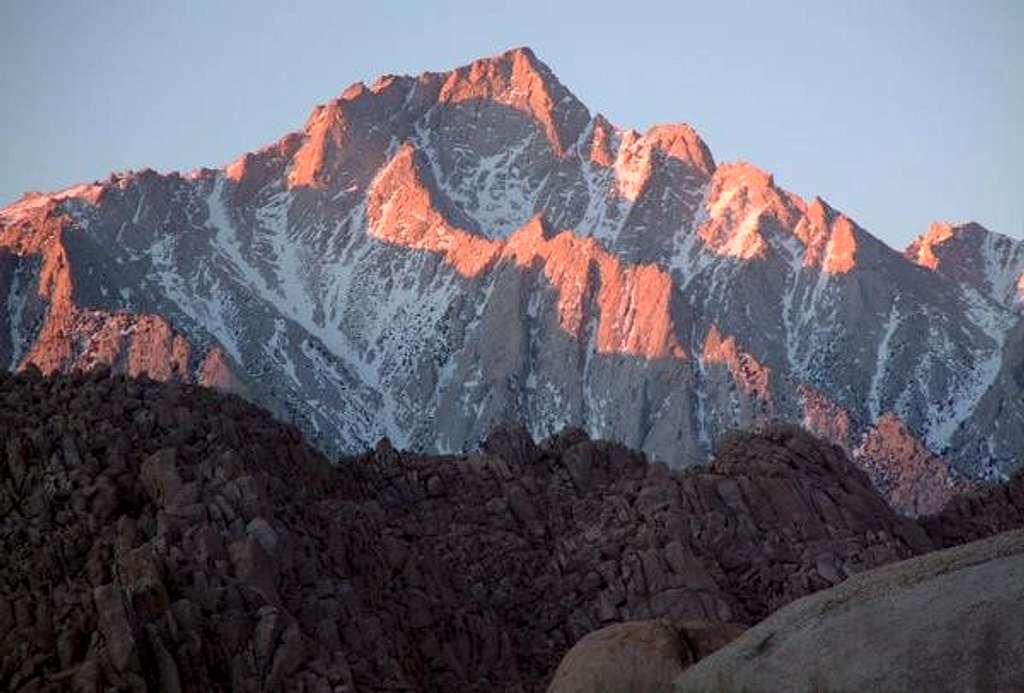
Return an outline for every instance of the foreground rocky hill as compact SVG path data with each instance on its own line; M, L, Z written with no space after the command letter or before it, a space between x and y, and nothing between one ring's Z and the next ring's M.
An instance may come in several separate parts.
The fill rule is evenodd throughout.
M759 692L870 691L899 693L905 691L976 691L980 693L1024 690L1024 531L1018 530L977 542L890 565L854 577L836 587L802 599L787 606L679 676L674 692L737 691Z
M904 254L891 249L821 199L802 200L750 163L718 164L699 135L686 124L656 126L641 134L590 112L530 50L518 49L442 73L383 77L369 86L357 83L313 111L304 128L219 170L126 173L56 193L30 195L0 211L0 366L14 370L34 364L49 374L108 364L116 371L237 391L301 427L320 450L355 453L387 435L401 447L446 453L474 449L501 420L525 420L537 439L571 426L626 444L674 467L703 462L722 433L779 418L802 424L861 457L905 511L936 511L960 478L1002 479L1024 460L1024 331L1018 310L1020 247L977 226L930 234ZM901 428L909 442L890 447L882 428Z
M547 693L592 693L603 691L622 693L819 693L823 691L976 691L980 693L1024 690L1024 530L1013 530L990 538L862 572L836 586L799 599L743 633L724 625L674 624L661 620L614 624L586 635L566 654L553 677Z
M0 379L0 557L0 690L360 690L542 690L562 656L576 640L608 623L651 618L751 625L794 599L840 582L848 575L956 542L958 530L974 536L1017 524L1024 506L1020 486L989 490L985 501L965 501L949 514L918 523L892 511L838 448L787 426L727 439L711 468L675 472L619 445L595 441L572 429L536 445L522 429L496 429L478 454L442 457L401 453L384 440L374 450L330 466L296 431L240 398L189 385L93 375L46 378L32 372Z

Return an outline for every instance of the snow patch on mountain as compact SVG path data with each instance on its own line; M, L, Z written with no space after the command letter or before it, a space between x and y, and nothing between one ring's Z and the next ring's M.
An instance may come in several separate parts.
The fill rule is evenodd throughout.
M350 89L302 131L241 159L225 171L200 171L185 177L150 172L22 200L0 212L4 247L41 259L2 287L3 333L14 345L11 365L39 343L39 326L25 325L27 312L62 261L71 267L80 307L75 340L97 347L102 314L163 315L201 355L217 347L254 398L311 433L330 452L360 449L386 434L399 446L455 451L473 445L500 419L522 419L538 437L570 424L635 445L674 465L702 460L722 432L773 417L804 421L807 388L813 388L851 441L890 410L935 453L976 432L996 462L963 456L952 461L972 473L988 463L1006 469L1024 454L1012 417L990 426L978 419L989 394L1012 379L1001 356L1018 321L1005 296L1021 290L1024 256L996 237L965 244L958 263L943 253L956 238L983 238L976 232L936 236L908 257L894 253L819 199L807 203L776 186L770 174L744 163L716 166L698 136L686 126L660 126L642 135L591 116L534 57L520 50L446 74L390 78ZM57 205L75 235L60 239L58 222L38 212ZM700 356L712 326L720 332L710 361ZM935 272L916 267L920 258L935 258Z
M878 344L877 355L875 359L875 370L872 376L868 397L868 410L873 420L877 419L884 413L881 402L883 393L882 389L890 359L890 343L901 322L898 309L898 300L894 300L890 309Z

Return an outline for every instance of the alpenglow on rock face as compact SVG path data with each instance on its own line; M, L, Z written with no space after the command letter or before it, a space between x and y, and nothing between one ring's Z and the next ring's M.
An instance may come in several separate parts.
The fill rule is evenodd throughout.
M312 113L304 129L223 168L187 174L130 173L53 194L28 196L0 212L0 362L12 370L34 363L47 373L112 364L115 370L222 387L245 395L301 426L327 451L352 451L388 435L399 446L448 452L475 446L499 420L520 419L540 438L571 424L640 449L674 466L703 460L722 431L778 418L799 421L853 451L883 416L897 419L933 453L968 476L1000 475L1014 468L1024 453L1024 400L1021 396L1024 333L1003 281L963 281L955 271L892 250L818 198L807 202L777 186L770 175L746 163L719 165L696 132L686 125L656 126L644 133L619 128L587 110L528 49L519 49L446 73L382 77L369 87L358 83Z

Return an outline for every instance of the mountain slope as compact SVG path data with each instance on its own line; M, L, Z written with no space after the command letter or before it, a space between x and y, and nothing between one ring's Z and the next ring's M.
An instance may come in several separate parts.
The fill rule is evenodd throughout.
M999 300L908 261L819 199L806 203L749 163L717 165L705 144L688 125L660 125L642 133L615 127L580 103L528 49L517 49L450 72L383 77L369 87L358 83L312 113L304 129L221 169L162 175L146 170L52 195L31 196L0 212L0 358L13 370L34 362L47 372L108 363L123 371L232 388L300 426L326 451L352 451L386 436L403 446L446 452L472 448L500 420L523 420L538 437L572 424L643 450L673 466L703 461L722 432L778 418L808 423L852 449L886 415L897 418L932 451L967 476L1002 476L1020 463L1024 442L1019 365L1024 356L1018 316Z

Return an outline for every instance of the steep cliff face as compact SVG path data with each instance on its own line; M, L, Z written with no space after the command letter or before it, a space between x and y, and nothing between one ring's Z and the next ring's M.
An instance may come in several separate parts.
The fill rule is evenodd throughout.
M231 367L223 361L222 349L214 343L196 352L189 339L158 314L98 306L86 297L95 290L105 295L110 291L101 273L99 285L90 281L97 268L78 251L80 239L68 237L74 233L72 215L59 208L64 199L97 204L105 189L100 186L82 186L66 196L41 196L6 209L7 219L0 216L3 232L0 238L0 276L6 300L6 326L0 346L0 357L13 369L31 364L45 372L87 371L104 364L132 376L145 374L158 380L209 385L244 392L244 387L231 373ZM84 273L78 274L72 265L85 264Z
M451 452L475 446L496 421L523 420L538 437L572 424L643 450L673 466L703 461L722 432L779 418L807 423L854 450L883 416L896 416L922 445L965 475L998 477L1021 463L1024 415L1017 364L1024 358L1018 315L991 285L984 291L943 271L930 271L890 249L820 199L807 202L777 186L770 175L746 163L718 165L700 137L686 125L661 125L642 133L616 127L581 104L529 50L519 49L446 73L383 77L370 86L356 84L313 112L304 129L219 169L164 175L145 170L54 194L28 197L0 212L0 356L11 370L34 363L49 373L109 363L119 370L177 380L227 384L303 428L323 450L354 450L387 436L400 445Z

